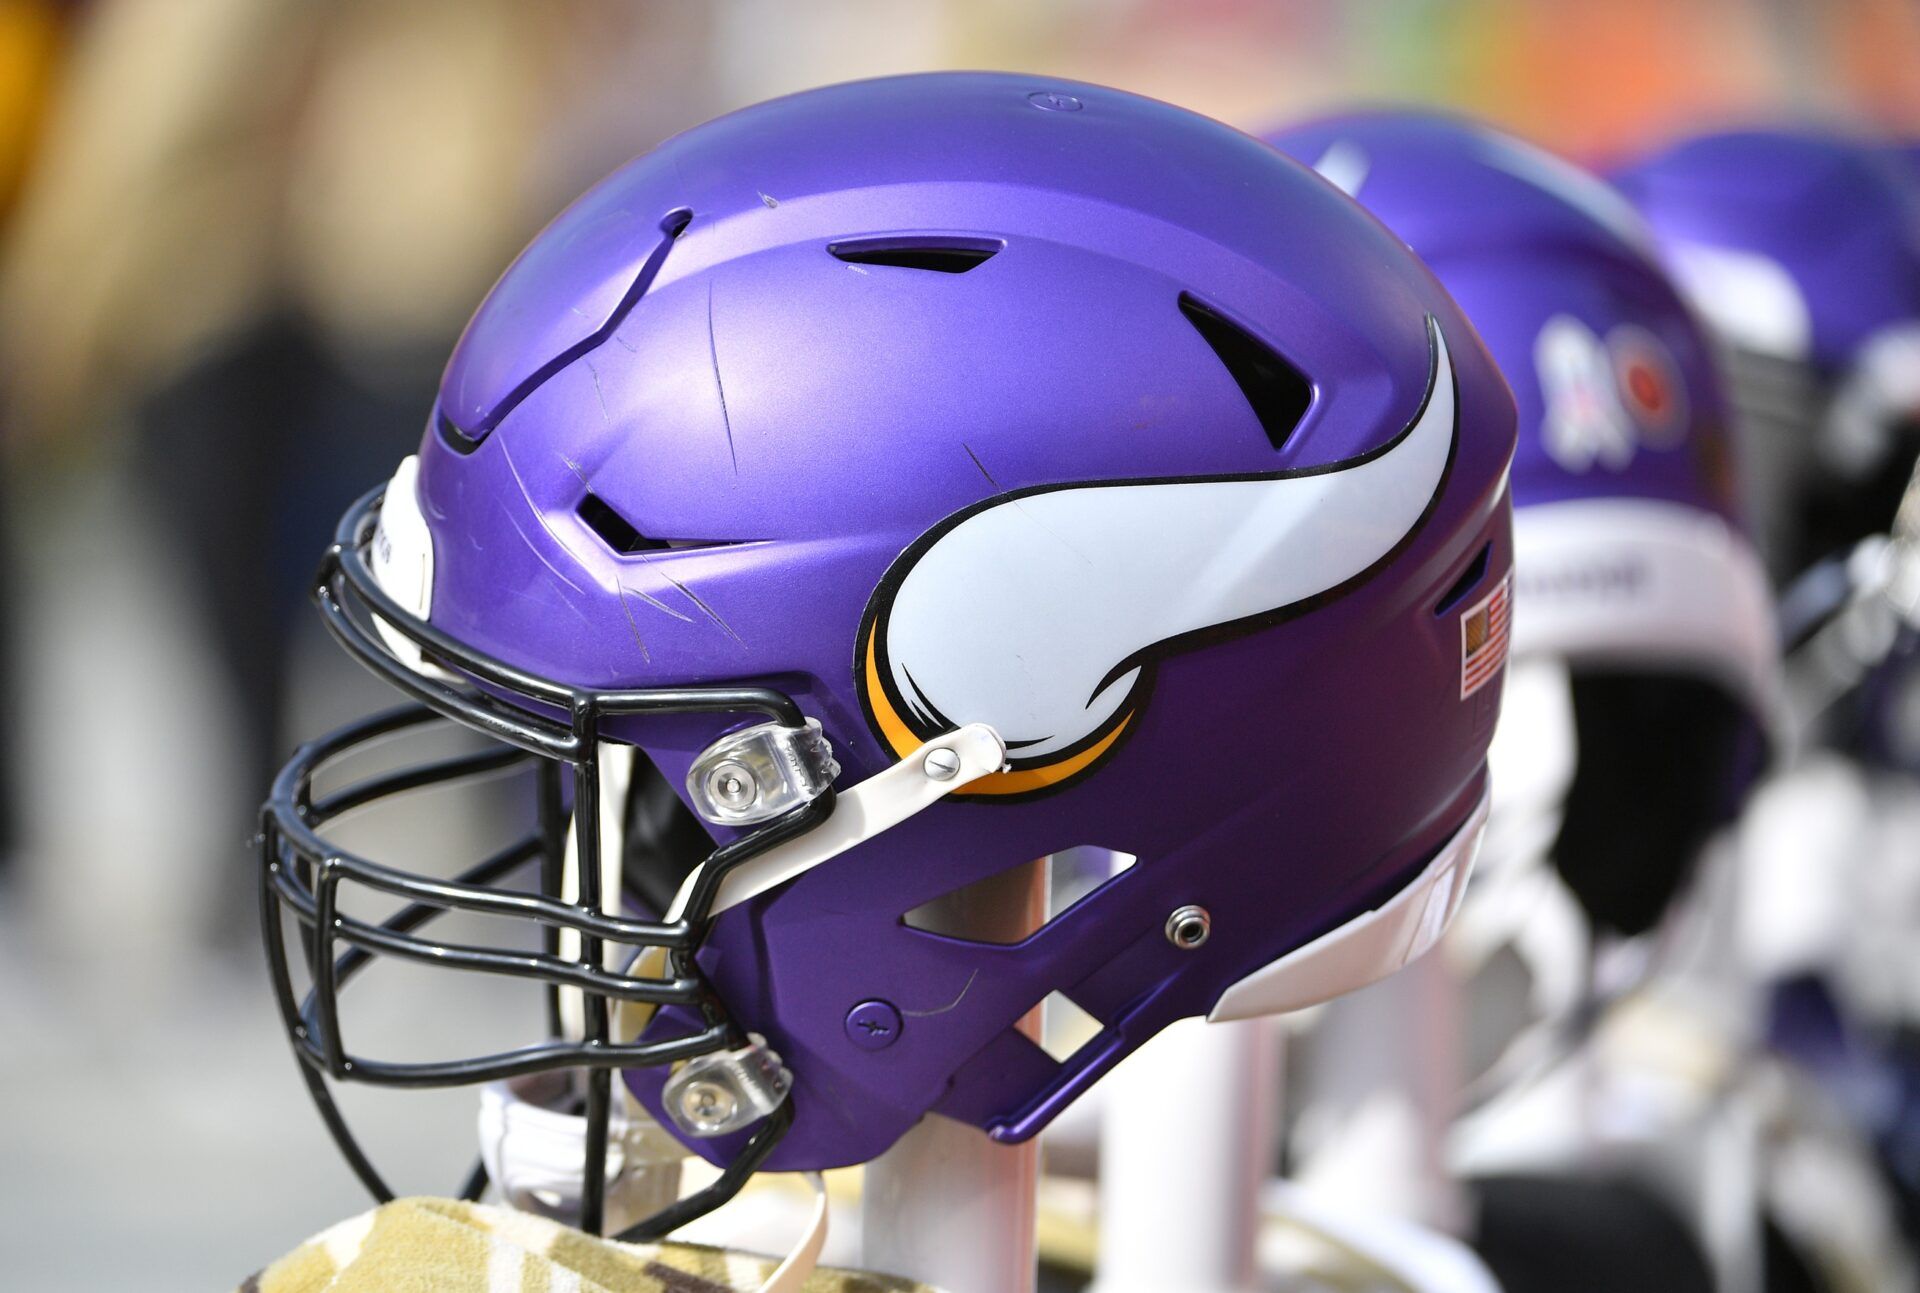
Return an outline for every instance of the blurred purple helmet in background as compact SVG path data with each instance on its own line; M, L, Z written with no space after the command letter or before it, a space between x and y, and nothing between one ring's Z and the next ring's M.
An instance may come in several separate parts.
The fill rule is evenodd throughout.
M1530 769L1503 774L1496 818L1565 816L1537 832L1590 913L1604 927L1638 933L1658 919L1709 832L1736 806L1757 765L1757 733L1776 705L1778 658L1765 577L1741 522L1733 438L1708 339L1655 260L1652 234L1623 196L1596 177L1526 142L1451 115L1386 111L1320 121L1278 133L1271 141L1354 195L1425 259L1473 322L1511 385L1520 419L1512 480L1516 562L1515 663L1528 677L1504 734L1554 729L1579 745L1566 786L1543 787L1543 803L1507 814L1532 781ZM1547 720L1541 709L1571 717L1571 731ZM1558 761L1529 750L1534 769Z
M717 911L692 966L736 1035L761 1035L791 1071L791 1128L768 1165L815 1169L871 1160L930 1110L1023 1140L1101 1074L1173 1020L1302 1004L1284 957L1381 904L1476 833L1504 656L1512 402L1473 330L1415 257L1346 199L1257 141L1191 113L1108 89L1023 76L940 74L841 85L744 110L670 140L591 190L532 243L483 303L452 359L418 459L389 492L372 558L390 597L430 623L383 647L416 673L454 644L568 689L773 689L819 725L837 761L842 808L811 831L839 830L858 787L966 724L989 724L1005 746L1006 765L781 885ZM629 901L658 912L716 841L753 841L698 798L740 788L688 772L743 720L737 713L608 715L600 735L639 749L632 794L675 821L625 850ZM922 906L1078 845L1138 859L1030 937L1006 946L917 928ZM1056 1060L1020 1031L1021 1018L1057 991L1099 1022L1094 1040ZM697 1013L672 1005L647 1024L648 1041L693 1034ZM658 1112L667 1068L631 1066L624 1078ZM705 1139L670 1121L696 1151L729 1162L746 1132ZM1457 894L1442 885L1427 912L1436 933Z
M1908 429L1920 407L1920 186L1883 144L1834 131L1808 127L1741 130L1685 139L1622 169L1615 179L1648 219L1677 282L1726 347L1732 394L1749 434L1756 518L1775 577L1783 580L1889 524L1917 447Z
M1845 369L1877 331L1920 317L1920 238L1913 187L1894 160L1871 139L1810 127L1784 127L1709 134L1682 140L1618 170L1614 179L1651 223L1683 286L1695 293L1703 310L1718 327L1750 349L1809 362L1826 373ZM1780 294L1755 311L1742 308L1757 303L1745 294L1744 264L1764 273L1764 261L1787 275Z

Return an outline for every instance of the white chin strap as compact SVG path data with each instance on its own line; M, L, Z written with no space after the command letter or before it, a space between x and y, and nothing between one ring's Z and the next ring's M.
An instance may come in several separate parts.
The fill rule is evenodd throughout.
M522 1097L513 1083L495 1082L482 1088L479 1129L483 1160L505 1203L570 1225L578 1223L586 1120ZM624 1098L610 1119L606 1203L607 1229L616 1233L670 1206L679 1196L685 1149L643 1111ZM816 1268L827 1236L828 1210L824 1184L818 1173L805 1173L816 1197L808 1225L773 1273L759 1287L759 1293L798 1293Z
M825 822L732 868L722 882L708 914L717 914L793 878L912 817L954 791L1000 769L1005 765L1005 743L991 726L974 722L931 740L886 769L837 795L832 813ZM705 865L687 876L667 915L669 921L680 918ZM940 750L957 756L953 763L929 760Z
M1587 498L1517 508L1514 516L1515 592L1511 658L1553 657L1579 664L1702 670L1729 688L1775 734L1784 714L1777 631L1766 574L1746 537L1718 516L1690 506L1640 498Z
M976 723L935 739L892 766L839 795L827 822L742 864L727 876L712 909L716 913L789 880L920 812L948 794L1004 767L1006 747L991 727ZM580 1215L586 1120L538 1101L538 1078L489 1084L482 1089L479 1128L482 1157L492 1180L509 1205L574 1225ZM686 1151L621 1088L610 1118L606 1202L608 1229L617 1233L677 1201ZM632 749L609 743L601 747L602 891L612 906L620 892L621 810L633 769ZM817 1173L806 1173L817 1197L807 1230L761 1287L761 1293L797 1293L815 1268L825 1242L828 1213L824 1185ZM579 990L561 990L563 1026L578 1036L581 1005ZM578 893L579 864L570 829L563 884L568 901ZM679 917L699 870L694 871L676 899L669 920ZM561 956L578 956L578 934L562 930ZM950 751L957 759L928 761L935 750ZM636 1021L622 1017L622 1033L638 1032Z
M623 881L624 812L635 764L635 747L615 742L601 742L598 748L599 774L599 847L601 909L616 913L620 910ZM577 843L577 824L570 820L566 834L560 898L568 903L579 901L580 871ZM584 1036L584 1007L582 989L562 986L557 993L563 1033L574 1040ZM570 962L580 957L582 935L573 928L559 930L557 954ZM623 950L616 944L603 947L604 969L619 970Z
M760 1287L759 1293L799 1293L817 1267L827 1237L829 1214L827 1194L822 1176L816 1172L804 1173L814 1197L812 1213L805 1231L781 1263Z

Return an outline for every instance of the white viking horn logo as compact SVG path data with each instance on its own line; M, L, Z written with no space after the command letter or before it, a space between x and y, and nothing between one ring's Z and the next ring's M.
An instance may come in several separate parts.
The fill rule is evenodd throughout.
M1058 786L1090 769L1114 746L1133 716L1143 679L1156 661L1202 636L1261 627L1309 609L1362 578L1412 536L1437 499L1455 444L1456 394L1446 340L1430 317L1431 371L1425 399L1410 425L1387 444L1358 458L1318 467L1246 476L1065 484L1001 494L945 519L919 538L891 567L870 602L856 663L872 727L899 757L965 722L989 723L1006 741L1011 769L973 783L962 794L1022 794Z

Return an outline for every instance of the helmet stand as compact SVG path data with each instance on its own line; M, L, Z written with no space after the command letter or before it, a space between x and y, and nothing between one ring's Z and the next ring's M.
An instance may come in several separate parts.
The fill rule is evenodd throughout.
M1100 1233L1095 1293L1155 1293L1172 1288L1191 1293L1249 1293L1262 1287L1257 1258L1261 1186L1273 1167L1274 1136L1282 1100L1279 1035L1267 1018L1212 1024L1200 1019L1182 1020L1145 1045L1107 1077L1101 1116Z
M1321 1062L1308 1076L1317 1100L1330 1093L1344 1109L1371 1094L1402 1092L1414 1116L1410 1135L1355 1162L1340 1161L1331 1180L1311 1170L1304 1191L1271 1179L1285 1103L1284 1031L1268 1017L1221 1023L1182 1020L1109 1074L1102 1088L1099 1246L1094 1293L1146 1293L1174 1287L1190 1293L1248 1293L1273 1286L1279 1253L1261 1246L1262 1224L1281 1218L1379 1262L1416 1288L1481 1293L1493 1287L1491 1276L1469 1250L1448 1236L1464 1218L1443 1158L1452 1105L1459 985L1443 953L1432 952L1350 998L1341 998L1315 1026ZM1179 1121L1168 1124L1168 1108L1181 1110Z
M1461 1084L1462 986L1442 946L1380 982L1332 1003L1314 1027L1314 1062L1304 1076L1312 1102L1345 1131L1296 1169L1296 1179L1322 1196L1358 1209L1391 1215L1448 1233L1459 1234L1467 1221L1466 1203L1446 1161L1446 1149ZM1405 1116L1405 1124L1367 1134L1354 1125L1364 1111L1390 1103Z
M1037 1140L1008 1146L992 1142L983 1131L930 1114L884 1154L867 1165L862 1198L862 1265L868 1269L913 1277L951 1293L1032 1293L1036 1282L1035 1207L1038 1160ZM1011 942L1024 937L1045 922L1048 866L1044 859L1009 872L990 895L976 887L945 901L931 913L934 932ZM1040 1010L1034 1010L1021 1025L1030 1036L1039 1036Z

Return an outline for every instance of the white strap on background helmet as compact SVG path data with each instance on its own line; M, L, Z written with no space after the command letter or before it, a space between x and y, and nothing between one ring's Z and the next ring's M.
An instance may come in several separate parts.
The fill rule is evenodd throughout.
M1642 498L1592 498L1517 508L1514 519L1515 578L1512 659L1552 656L1573 663L1687 668L1713 675L1742 699L1768 727L1775 729L1783 717L1779 646L1766 575L1750 542L1726 521L1699 508Z
M1676 244L1669 251L1670 266L1685 296L1723 338L1744 349L1790 361L1805 361L1813 346L1811 309L1792 276L1780 263L1757 253L1690 242Z

